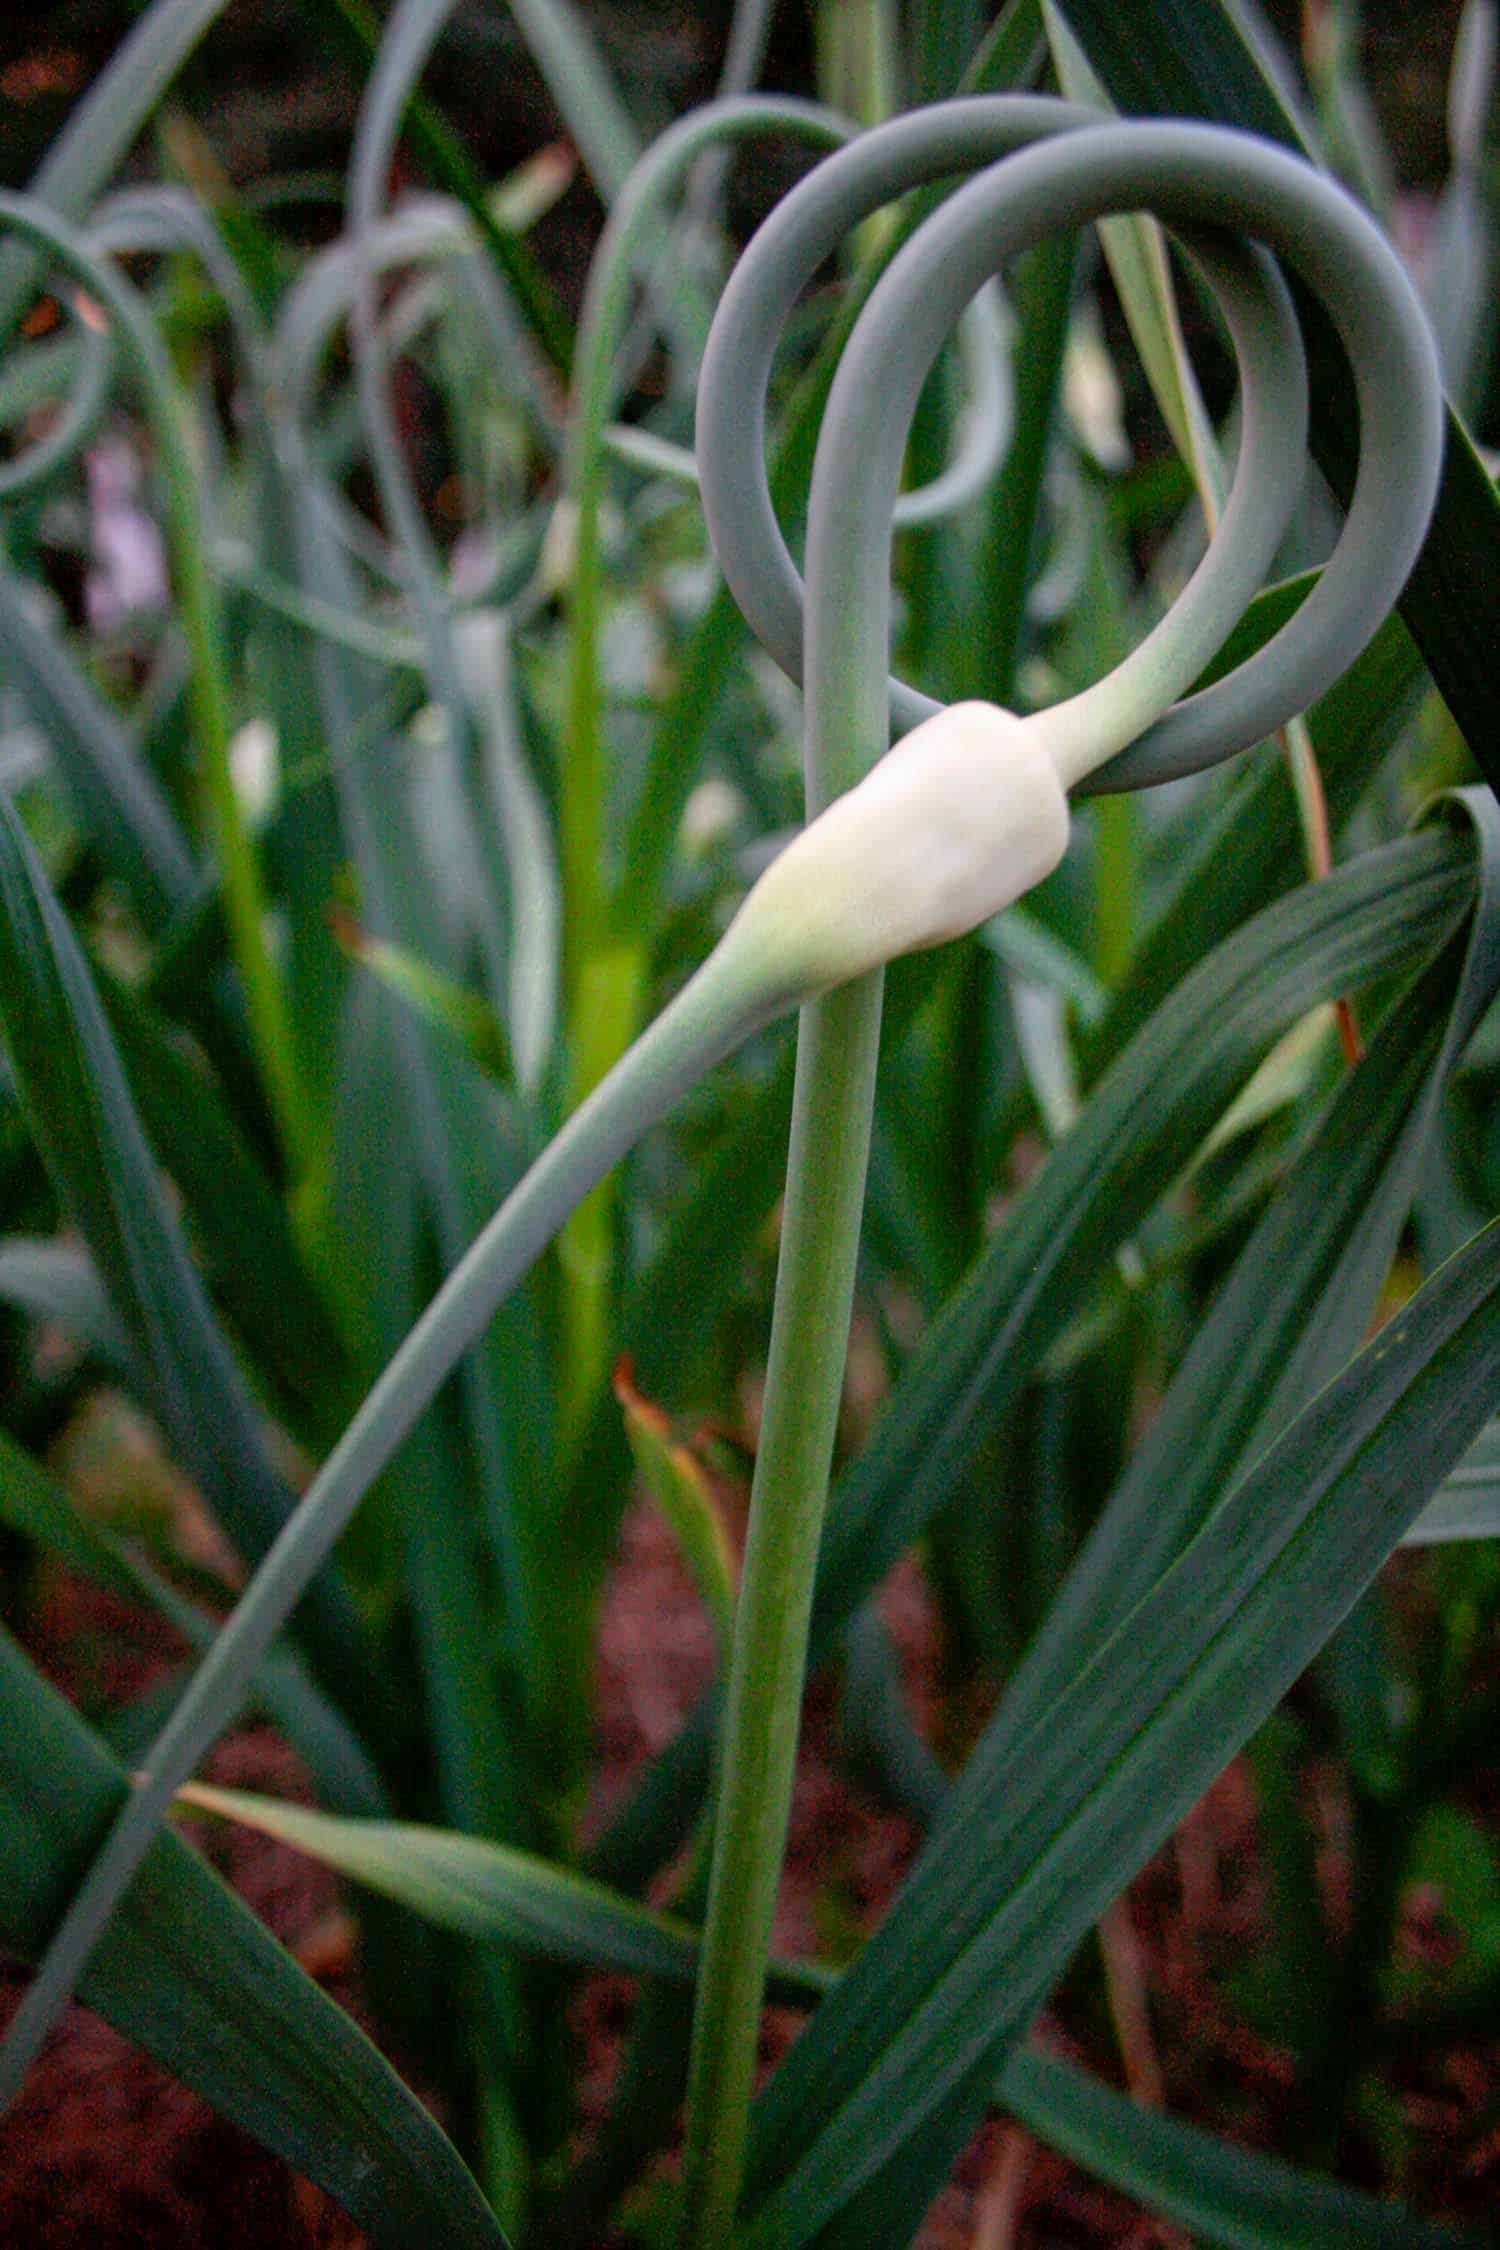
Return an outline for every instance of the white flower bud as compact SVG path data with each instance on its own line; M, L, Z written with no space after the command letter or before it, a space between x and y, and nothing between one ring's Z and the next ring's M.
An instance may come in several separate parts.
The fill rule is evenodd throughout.
M725 946L779 997L804 997L847 981L904 954L931 947L973 930L1045 878L1062 859L1069 836L1066 789L1034 730L1000 708L973 700L944 709L900 741L867 776L798 834L755 884L727 936Z

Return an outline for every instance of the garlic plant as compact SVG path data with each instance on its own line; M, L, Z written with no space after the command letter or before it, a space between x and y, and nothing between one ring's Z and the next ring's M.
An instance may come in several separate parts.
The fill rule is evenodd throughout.
M626 177L617 134L599 127L602 170L619 192L590 282L559 476L572 559L568 743L558 782L576 1106L441 1284L286 1517L136 1771L128 1796L69 1899L0 2051L0 2103L8 2102L109 1929L177 1797L232 1719L355 1512L508 1299L619 1163L707 1074L777 1018L801 1010L773 1326L716 1784L703 1840L711 1858L691 2057L681 2241L692 2250L783 2240L777 2193L743 2195L753 2076L858 1255L886 965L976 932L1054 873L1067 855L1075 801L1196 774L1257 742L1329 691L1381 629L1419 559L1440 488L1445 409L1429 326L1401 264L1358 204L1310 162L1252 132L1179 119L1131 120L1037 94L972 94L923 106L861 134L814 105L734 94L678 122ZM1239 368L1239 429L1232 487L1206 552L1176 600L1134 651L1084 691L1023 714L971 696L942 708L891 674L891 551L918 398L949 336L992 283L1046 237L1133 210L1164 220L1215 304ZM584 1069L592 960L612 943L601 844L607 750L598 704L601 516L615 357L669 190L690 179L699 213L716 191L708 156L757 133L788 134L824 151L741 254L712 319L697 392L696 475L714 551L743 618L804 697L806 823L756 879L716 943L666 1006L599 1074ZM203 771L232 947L306 1240L316 1241L322 1195L316 1128L294 1065L254 853L233 788L201 496L155 329L97 238L23 198L0 197L0 220L88 289L77 390L28 472L47 477L85 439L117 343L144 374L172 488L180 596L195 649ZM319 583L303 612L367 656L421 668L460 748L474 719L473 654L494 638L459 616L400 455L387 390L376 276L409 242L379 211L401 112L447 10L410 0L395 11L352 167L353 254L300 300L290 392L269 381L282 472L312 484L296 422L336 307L352 308L361 405L417 631L371 629ZM822 415L811 479L805 577L796 570L772 503L765 456L771 364L793 309L816 272L868 218L911 190L944 190L896 249L848 330ZM1198 686L1268 581L1305 483L1309 441L1308 328L1335 332L1357 391L1359 453L1341 534L1301 601L1225 675ZM948 509L994 467L1003 416L994 396L930 506ZM367 536L325 505L300 525L306 563ZM682 477L689 466L670 447L615 434L615 449ZM425 212L409 238L449 255L458 221ZM331 748L351 827L364 818L346 744ZM599 1320L583 1282L576 1322L585 1374ZM677 1925L644 1945L647 1961L692 1954ZM528 1032L525 1092L541 1080L544 1040ZM673 281L656 270L651 284L670 323ZM744 39L758 52L765 12L748 11ZM43 880L18 842L16 884ZM1457 880L1433 845L1432 886ZM5 470L0 498L24 489L24 471Z

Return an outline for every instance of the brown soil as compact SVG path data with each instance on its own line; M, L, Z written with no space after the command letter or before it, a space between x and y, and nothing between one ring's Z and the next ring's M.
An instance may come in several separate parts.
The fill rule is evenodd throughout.
M298 2179L82 2008L73 2008L0 2136L0 2240L12 2250L272 2250L352 2250L363 2238L320 2192ZM1251 1784L1238 1763L1217 1783L1113 1920L1109 1940L1117 2003L1082 2036L1049 2019L1042 2035L1107 2076L1255 2146L1278 2146L1293 2090L1288 2058L1251 2028L1224 1994L1267 1924ZM599 1775L590 1824L602 1822L644 1759L667 1741L707 1678L711 1643L698 1605L660 1520L641 1508L629 1515L599 1639ZM843 1779L831 1753L832 1713L821 1689L811 1697L776 1938L783 1949L836 1952L877 1919L916 1851L916 1829ZM995 2118L976 2137L921 2233L921 2250L1142 2250L1181 2239ZM1473 2218L1491 2208L1500 2182L1500 2131L1476 2138L1471 2121L1496 2113L1500 2047L1414 2064L1399 2092L1415 2152L1408 2184L1427 2208ZM222 1872L343 2005L359 2010L354 1931L332 1879L282 1846L217 1824L203 1842ZM62 1579L51 1581L30 1633L33 1654L62 1685L94 1706L138 1692L169 1656L153 1622ZM630 1980L603 1975L584 1981L576 2001L584 2130L604 2112L634 2003ZM903 1565L885 1593L886 1610L918 1711L931 1704L933 1624L918 1571ZM224 1742L207 1770L222 1783L284 1794L302 1790L296 1763L270 1730L255 1726ZM796 2019L773 2014L767 2024L767 2060L796 2033ZM1335 1806L1325 1876L1336 1914L1339 1863ZM1412 1904L1413 1946L1422 1943L1423 1900ZM0 1989L0 2012L20 1987L14 1974Z

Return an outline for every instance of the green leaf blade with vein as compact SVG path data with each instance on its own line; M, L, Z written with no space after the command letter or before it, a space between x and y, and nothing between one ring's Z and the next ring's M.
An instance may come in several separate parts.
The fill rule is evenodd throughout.
M1377 852L1257 916L1185 979L1098 1087L1073 1132L1061 1142L904 1372L870 1443L836 1486L820 1562L815 1642L825 1652L837 1630L950 1490L962 1466L1114 1253L1150 1212L1274 1040L1321 1001L1404 966L1446 923L1428 918L1399 877L1407 853L1431 851L1433 842L1415 840ZM1388 905L1405 896L1418 914L1387 916L1376 902L1393 876Z
M1304 2250L1313 2241L1341 2244L1344 2250L1457 2250L1461 2243L1478 2250L1488 2235L1417 2218L1398 2206L1375 2200L1262 2154L1230 2144L1200 2129L1144 2108L1051 2056L1033 2048L1013 2055L1000 2082L999 2098L1015 2117L1053 2148L1221 2250Z
M368 1820L346 1820L247 1793L194 1783L180 1793L184 1802L278 1838L447 1929L471 1937L498 1938L562 1961L588 1966L603 1962L629 1972L679 1978L692 1976L697 1938L688 1925L638 1906L588 1879L530 1853L442 1829Z
M151 1402L230 1539L247 1559L262 1555L292 1507L291 1495L272 1464L250 1398L194 1268L156 1172L104 1014L83 957L12 806L0 801L0 1024L30 1123L63 1203L80 1229L139 1362L151 1378ZM302 1618L308 1644L345 1693L369 1688L362 1633L348 1596L330 1573L313 1588Z
M1431 1142L1440 1101L1465 1045L1500 984L1500 808L1477 789L1464 804L1479 845L1479 879L1473 916L1397 1002L1264 1214L1196 1332L1152 1424L1044 1621L976 1760L969 1787L1079 1670L1120 1611L1145 1593L1186 1544L1217 1500L1351 1356L1370 1327Z
M1074 1944L1328 1637L1500 1399L1500 1221L1451 1259L1245 1478L1018 1749L956 1850L953 1829L759 2100L748 2243L850 2245L867 2238L877 2208L887 2228L915 2222L985 2096L997 2051L1018 2038ZM922 2160L914 2175L901 2162L916 2143ZM949 2112L925 2148L922 2129Z
M503 2238L451 2143L355 2025L307 1977L250 1914L174 1836L159 1836L89 1967L81 1997L229 2116L323 2186L357 2218L381 2250L404 2250L421 2241L503 2250ZM59 1696L0 1632L0 1944L25 1958L39 1952L87 1853L125 1794L126 1777Z

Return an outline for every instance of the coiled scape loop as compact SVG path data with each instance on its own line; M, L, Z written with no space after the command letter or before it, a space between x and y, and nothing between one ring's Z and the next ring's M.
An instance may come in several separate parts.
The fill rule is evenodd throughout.
M1242 403L1240 447L1231 493L1205 557L1169 612L1121 667L1037 721L1066 781L1090 790L1138 788L1199 770L1260 739L1319 697L1359 654L1401 592L1425 534L1440 471L1443 416L1436 348L1409 279L1377 228L1345 192L1296 155L1237 130L1188 122L1119 120L1054 98L964 98L907 114L827 157L776 207L739 260L712 325L698 392L697 457L710 536L732 592L768 653L809 691L808 814L860 777L872 754L860 680L889 639L891 529L910 424L924 380L963 306L1008 260L1046 235L1125 210L1148 210L1168 224L1216 295L1238 361ZM873 289L846 344L823 417L810 497L805 588L772 511L765 462L766 394L778 338L798 295L848 231L898 194L965 172L974 173L914 231ZM1354 374L1361 459L1342 534L1312 593L1261 649L1213 686L1187 694L1264 581L1304 481L1307 422L1305 361L1281 262L1293 268L1330 314ZM889 728L903 734L939 707L912 687L889 681ZM824 717L843 693L852 724L830 730Z

